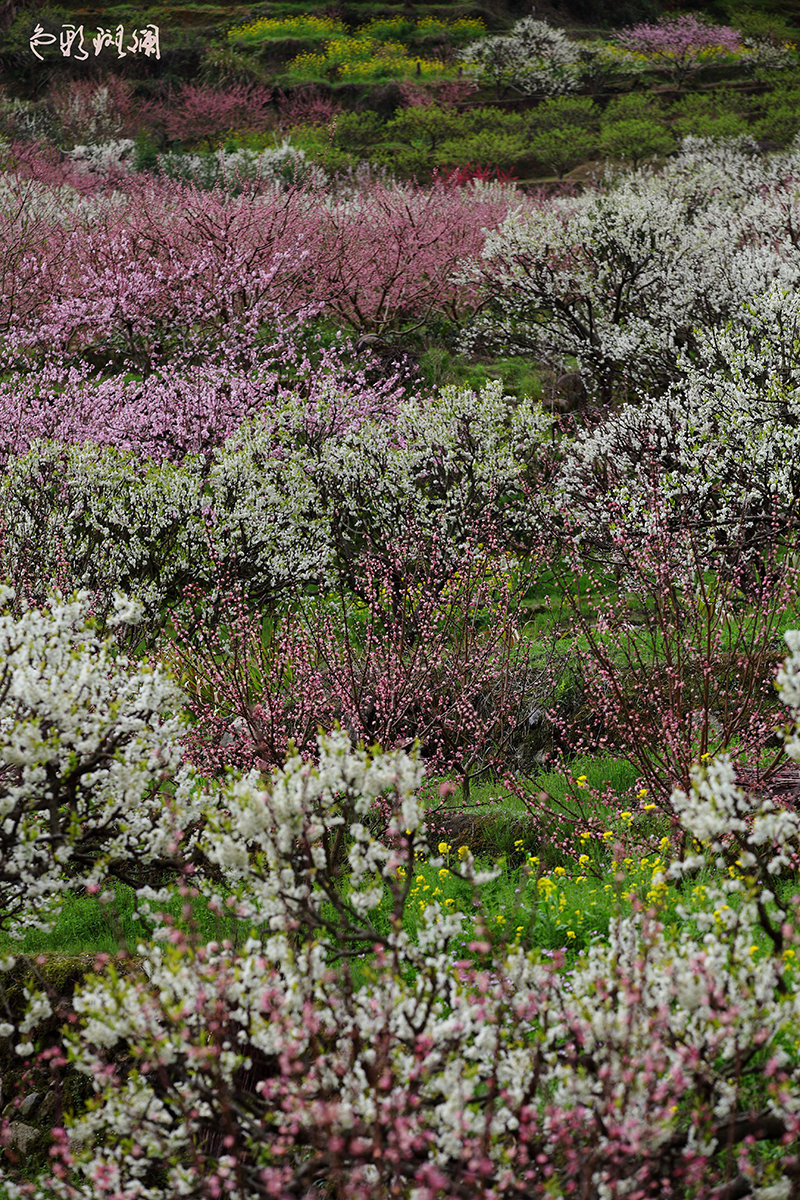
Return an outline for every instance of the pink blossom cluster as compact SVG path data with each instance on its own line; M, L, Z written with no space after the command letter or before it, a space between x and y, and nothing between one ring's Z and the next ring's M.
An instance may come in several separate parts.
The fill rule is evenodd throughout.
M275 332L269 345L243 337L200 359L176 354L142 378L103 377L83 362L66 369L57 358L42 361L35 372L15 373L0 383L0 464L5 465L9 455L22 455L37 441L56 441L66 446L87 443L115 448L155 462L165 459L180 461L188 454L208 454L257 412L266 420L288 405L304 409L309 429L330 404L332 390L336 391L335 410L324 419L334 422L334 429L358 428L362 421L392 414L403 391L401 371L378 373L368 353L355 365L349 343L320 348L313 339L303 339L295 323Z
M717 57L740 53L744 48L741 35L737 30L726 26L714 25L692 13L667 14L656 23L641 23L624 29L617 34L616 40L624 49L645 55L656 63L666 65L675 79L679 82L704 62Z
M333 196L314 184L232 198L219 192L202 193L173 181L129 181L124 190L84 199L35 177L40 165L29 161L33 178L5 177L15 205L5 211L0 238L14 272L6 275L0 299L0 326L30 349L84 357L97 365L118 364L144 372L176 352L212 342L244 321L251 326L314 308L359 332L385 334L415 327L436 314L458 320L475 302L475 287L452 279L461 261L480 252L487 227L496 227L507 213L508 199L488 191L435 186L427 190L375 182L351 195Z

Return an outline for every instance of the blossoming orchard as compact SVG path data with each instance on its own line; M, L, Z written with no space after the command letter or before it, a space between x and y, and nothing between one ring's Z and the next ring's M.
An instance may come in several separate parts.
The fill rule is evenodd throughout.
M86 9L0 5L0 1200L787 1200L800 1195L800 75L793 9L718 5L711 15L650 0L569 0L562 24L502 0L486 5L253 5Z

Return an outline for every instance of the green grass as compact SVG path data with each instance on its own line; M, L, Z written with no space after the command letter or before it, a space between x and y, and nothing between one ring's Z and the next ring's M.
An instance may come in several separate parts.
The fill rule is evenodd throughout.
M529 358L522 356L506 356L480 361L476 361L455 352L440 342L431 345L420 354L418 364L423 380L428 386L437 387L452 384L479 390L487 383L493 380L500 380L506 393L519 399L529 396L540 399L543 395L543 376Z
M704 906L708 888L722 878L711 863L699 874L681 883L658 880L669 864L666 834L660 846L647 854L624 847L626 821L617 820L614 836L577 838L573 860L554 866L526 847L527 838L517 838L505 853L497 855L476 854L476 869L496 871L496 878L480 887L482 913L494 937L546 952L561 949L573 958L595 938L607 935L611 918L630 914L636 904L653 909L668 928L694 927L691 916L679 916L677 905ZM51 934L29 932L21 945L3 937L0 950L74 960L95 953L115 954L122 948L135 954L137 945L150 941L151 927L136 918L132 892L117 886L112 902L102 903L97 898L69 896ZM475 935L473 887L459 873L464 854L475 850L468 842L441 840L432 852L442 860L439 866L420 860L413 871L404 916L404 928L414 938L430 902L467 914L462 946L453 952L459 958ZM240 945L253 930L249 923L213 916L202 902L194 900L191 922L200 942L229 940ZM611 773L620 785L627 781L625 763L583 763L596 782ZM387 887L385 900L373 914L374 928L388 934L392 897ZM799 889L796 875L779 880L778 892L787 899ZM167 906L179 926L181 900ZM402 884L405 870L397 876Z
M44 954L76 957L90 953L116 954L122 948L134 953L138 944L148 942L152 933L153 924L137 915L135 894L131 888L121 884L114 884L103 898L68 893L50 932L30 929L21 940L12 940L5 934L0 934L0 953ZM201 899L191 901L192 915L190 922L202 941L235 939L243 933L234 918L223 918L211 911ZM177 897L164 905L153 904L154 911L167 913L175 920L180 919L184 901Z
M422 798L429 815L431 855L438 855L438 846L447 840L454 846L450 867L457 861L458 846L469 846L483 868L502 865L505 885L490 888L487 901L492 914L502 911L530 871L530 858L535 857L537 872L572 870L573 874L586 874L577 867L578 854L587 852L584 841L576 840L571 856L549 846L533 809L501 784L486 781L472 788L469 807L463 806L460 786L445 806L438 795L439 777L427 782ZM116 954L122 948L134 953L138 944L148 942L152 934L152 923L138 915L134 891L123 884L114 884L103 898L68 893L50 932L30 929L19 942L0 935L0 953L44 954L76 957L92 953ZM532 798L543 789L557 801L567 802L576 792L575 778L586 777L589 781L593 816L603 820L624 839L627 827L617 814L636 779L632 769L624 760L604 757L578 760L572 765L569 778L550 771L535 778L529 790ZM201 942L231 940L235 945L248 934L247 924L212 912L201 898L192 899L188 926L180 897L164 905L153 904L154 911L164 911L178 924L195 931ZM610 848L601 838L591 848L592 869L598 879L611 866ZM444 897L467 897L466 885L451 873L449 888ZM425 880L435 888L433 868L419 866ZM552 947L552 919L548 934L542 945ZM417 909L420 897L414 896Z

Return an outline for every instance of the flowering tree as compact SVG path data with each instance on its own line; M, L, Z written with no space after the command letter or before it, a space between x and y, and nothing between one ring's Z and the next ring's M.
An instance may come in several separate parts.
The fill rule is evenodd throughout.
M529 17L515 23L508 35L488 38L473 43L460 52L459 56L477 77L490 80L500 90L512 89L524 94L559 95L576 89L580 79L580 58L579 49L562 30L555 29L546 22Z
M0 319L23 355L30 349L101 367L128 368L147 374L177 352L192 354L257 335L264 324L324 311L360 332L379 334L418 327L435 315L458 320L475 302L475 287L454 282L454 270L463 259L480 254L486 232L505 217L513 197L509 190L478 184L456 189L441 182L429 189L377 183L334 198L322 191L319 177L310 173L302 183L282 149L262 156L224 154L207 161L209 185L222 172L236 197L218 189L203 191L192 185L194 168L184 155L170 158L177 176L184 169L188 180L127 177L121 190L83 200L73 188L27 186L14 175L4 186L10 194L6 228L14 269L0 298ZM101 173L84 170L74 161L69 178L83 188L100 187ZM41 160L28 164L42 174ZM275 182L284 166L290 175Z
M723 326L731 313L779 280L791 289L798 276L790 183L799 167L794 151L769 164L755 163L743 145L713 147L694 141L658 175L649 169L625 172L576 197L557 199L529 211L513 210L501 227L488 234L480 260L466 266L464 276L482 283L482 310L462 335L463 345L497 344L527 352L562 369L565 355L576 357L587 389L602 401L659 390L675 375L680 350L694 352L697 329Z
M781 542L791 542L796 529L800 482L797 475L798 437L795 418L800 372L797 349L800 312L796 293L778 283L737 310L736 324L697 333L694 355L680 358L676 379L669 389L636 404L625 405L593 428L581 432L567 450L554 489L554 506L577 528L584 553L613 559L615 536L634 546L651 532L653 521L666 520L677 545L686 545L687 533L709 568L725 570L727 563L739 570L770 560Z
M179 692L160 669L132 668L124 657L114 657L112 639L101 640L91 629L86 595L69 601L57 597L46 610L24 608L17 618L9 608L14 594L6 587L0 596L0 838L0 912L3 924L17 929L47 920L65 891L78 888L94 890L111 875L141 885L141 868L151 864L175 864L189 797L179 789L174 799L168 799L160 786L179 764ZM138 619L137 607L117 593L113 624Z
M674 82L679 85L702 65L740 53L744 48L739 32L729 27L712 25L691 13L664 16L656 23L642 23L625 29L617 34L617 42L624 48L647 57L666 68Z
M203 141L210 146L223 135L232 131L264 127L271 95L267 88L254 84L237 84L220 91L201 84L182 83L177 95L171 97L164 107L152 115L163 121L169 138L183 142Z
M483 245L487 228L495 228L509 210L510 196L475 185L456 190L437 180L430 188L374 183L355 197L328 204L317 231L319 249L314 252L315 294L326 309L355 330L380 334L401 329L408 331L419 328L436 313L457 321L474 305L474 291L453 281L457 265Z
M190 696L188 707L196 723L186 740L192 762L206 771L235 765L268 769L283 761L291 743L305 758L314 755L316 729L340 722L359 742L406 749L416 742L430 769L457 772L468 800L470 777L500 771L533 678L529 654L519 643L521 586L512 579L515 563L499 553L492 530L484 531L482 544L461 543L456 560L446 540L427 539L409 517L379 551L365 549L355 563L333 565L333 579L320 579L318 596L264 622L262 614L251 614L229 586L221 602L224 632L205 630L197 619L178 622L178 634L171 644L170 659ZM348 578L355 565L358 578Z

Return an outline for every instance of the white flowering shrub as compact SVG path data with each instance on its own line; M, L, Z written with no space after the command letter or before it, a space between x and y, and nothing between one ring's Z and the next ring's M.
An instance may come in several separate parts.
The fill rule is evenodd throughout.
M486 38L473 43L460 52L459 56L467 66L468 71L482 81L489 81L499 88L509 88L524 94L552 96L574 91L578 87L581 75L579 46L562 31L551 26L546 22L527 17L517 22L507 35Z
M743 42L743 49L738 60L752 70L779 70L788 67L795 59L794 49L790 44L777 42L769 38L755 37L744 37Z
M45 103L11 98L4 92L0 98L0 119L4 128L13 138L22 141L42 141L52 139L58 130L58 121Z
M410 397L382 418L348 413L349 397L339 388L322 389L311 406L290 392L241 425L224 443L205 454L188 454L176 463L86 441L78 446L38 440L27 453L9 455L0 482L0 564L26 594L40 600L49 586L87 589L95 593L98 616L103 616L115 588L135 596L153 618L163 604L177 604L187 583L213 588L219 562L237 574L258 598L277 597L331 573L334 549L352 565L366 543L381 546L394 537L401 517L413 520L426 537L438 533L454 546L463 542L482 518L519 522L526 506L521 483L536 481L551 420L535 400L513 405L494 382L478 392L447 387L436 397Z
M26 608L16 617L9 608L14 594L4 587L0 615L0 921L16 929L47 920L65 890L98 886L109 876L135 881L142 864L175 861L188 801L181 788L173 798L166 795L162 785L179 763L180 693L161 670L133 664L123 656L114 656L112 638L102 639L92 630L88 597L54 598L46 609ZM112 624L140 619L138 607L117 593Z
M504 352L530 353L562 370L565 357L575 357L588 390L603 401L662 387L675 375L679 352L695 347L695 328L723 327L731 313L776 282L795 289L800 271L793 233L797 216L796 180L800 171L797 150L762 162L742 142L719 147L688 138L681 153L658 175L648 168L623 173L578 196L551 200L536 209L513 211L499 229L487 235L482 261L466 268L465 274L483 285L485 308L463 335L464 346L502 344Z
M409 516L424 537L437 535L455 549L466 542L483 520L512 527L528 504L523 495L523 481L532 486L542 472L543 447L551 430L552 418L544 412L540 402L527 398L515 405L504 395L501 382L492 380L479 391L444 386L434 398L412 397L400 405L394 422L374 420L327 442L313 471L327 493L334 513L338 543L368 539L379 546Z
M202 459L189 455L181 464L152 462L116 448L88 443L67 445L44 441L35 443L27 453L10 456L0 479L0 558L4 572L16 581L19 591L40 601L52 585L67 591L80 588L93 592L98 619L107 614L115 589L134 595L151 617L167 599L174 601L187 581L195 579L206 551L201 494Z
M66 158L75 163L88 173L102 176L117 175L127 172L131 165L135 144L133 140L128 138L101 142L93 142L87 145L77 145L66 153Z
M168 178L188 183L205 190L220 186L226 189L236 190L249 184L258 183L291 185L299 183L321 185L325 180L324 172L309 163L303 150L285 140L279 145L259 151L244 149L229 151L222 149L206 154L195 154L179 151L168 151L158 156L158 170Z
M676 536L683 530L703 552L707 566L720 565L728 556L742 563L772 554L796 527L800 485L798 473L800 397L800 361L798 357L800 310L797 293L778 284L737 311L735 323L697 333L695 354L679 358L677 380L664 392L622 407L592 429L581 432L567 451L554 487L554 507L573 523L581 545L611 552L614 540L624 535L628 543L646 537L665 521Z

